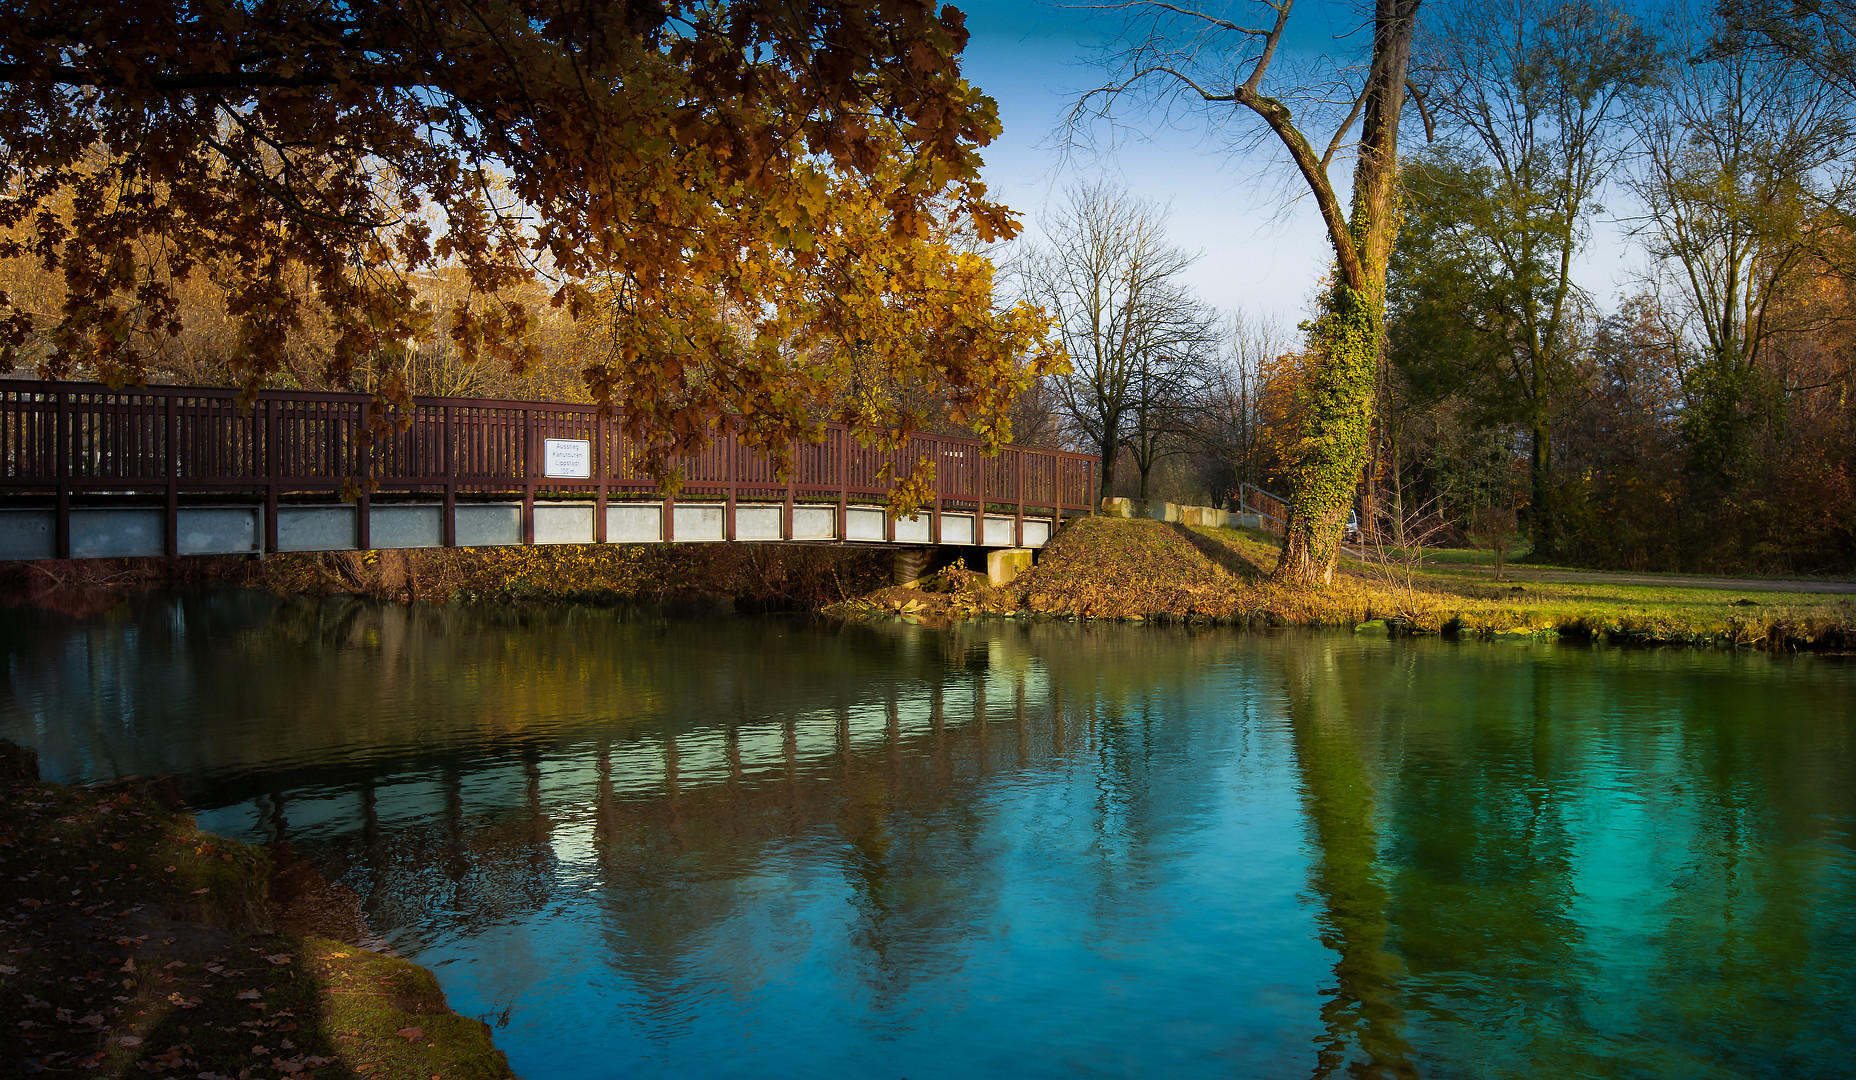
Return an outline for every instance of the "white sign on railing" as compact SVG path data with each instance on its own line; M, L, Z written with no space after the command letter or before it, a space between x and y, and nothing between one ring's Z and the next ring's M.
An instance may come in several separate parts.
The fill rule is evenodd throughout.
M544 439L544 463L543 476L550 478L566 478L585 479L591 477L591 445L590 440Z

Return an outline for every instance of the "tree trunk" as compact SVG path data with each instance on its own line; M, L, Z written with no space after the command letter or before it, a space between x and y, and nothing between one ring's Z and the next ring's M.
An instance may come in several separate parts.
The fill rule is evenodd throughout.
M1327 585L1331 580L1343 528L1367 454L1377 395L1376 380L1382 350L1387 266L1399 223L1394 206L1397 175L1397 137L1419 0L1376 0L1373 63L1365 89L1350 215L1344 226L1332 212L1324 214L1336 253L1338 278L1316 331L1320 361L1301 393L1304 423L1291 472L1290 515L1274 579L1299 586ZM1325 174L1317 176L1303 140L1301 149L1279 128L1310 185L1326 186Z
M1115 461L1118 444L1107 443L1098 447L1100 454L1100 468L1099 493L1096 510L1100 510L1104 500L1113 497L1113 487L1115 475Z
M1551 431L1545 418L1538 416L1532 421L1530 463L1531 503L1529 519L1529 529L1533 554L1552 553L1557 541L1557 530L1552 507L1551 466Z
M1342 532L1366 456L1375 394L1374 381L1383 329L1383 297L1375 303L1360 291L1337 283L1329 298L1330 311L1317 326L1321 354L1317 369L1302 391L1303 424L1294 467L1283 550L1274 578L1303 586L1330 583Z

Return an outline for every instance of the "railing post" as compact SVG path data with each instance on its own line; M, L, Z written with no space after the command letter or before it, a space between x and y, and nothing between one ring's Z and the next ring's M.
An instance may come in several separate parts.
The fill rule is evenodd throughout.
M1025 461L1026 451L1021 449L1009 451L1014 455L1015 473L1015 491L1017 500L1014 539L1014 547L1024 548L1025 486Z
M447 548L456 546L456 519L457 466L455 451L455 433L454 406L447 404L442 407L441 420L441 436L443 444L442 463L444 471L444 490L441 523L441 544Z
M931 442L934 448L936 484L934 501L931 516L931 541L936 547L942 543L942 492L946 484L945 465L945 458L942 441L937 437Z
M841 433L838 458L839 497L837 510L836 539L841 543L846 541L848 516L847 506L850 459L851 430L847 425Z
M71 455L68 393L61 389L55 391L54 434L54 461L56 485L54 533L54 558L69 559L71 555L70 512L70 461Z
M593 438L594 466L596 482L595 502L594 543L607 543L607 507L609 476L607 464L609 422L601 416L596 409L593 415Z
M521 532L521 542L525 545L534 545L534 517L536 486L534 474L536 470L534 427L534 411L532 406L525 404L520 408L523 419L521 465L523 473L523 494Z
M163 458L166 480L163 547L165 555L173 557L178 556L178 508L180 467L178 437L178 420L176 414L176 395L170 392L163 395L165 428Z
M793 521L798 471L798 457L799 445L797 440L790 440L789 445L789 457L790 465L786 479L781 530L781 539L789 541L793 539L794 529Z
M736 521L739 438L731 433L725 446L718 446L726 455L727 460L725 476L726 481L724 539L731 542L737 539Z
M371 484L373 479L374 451L369 425L369 412L371 400L360 402L357 446L363 457L360 463L361 490L356 502L356 541L358 551L371 550Z
M905 450L900 449L890 454L890 470L892 494L896 483L901 479L898 470L902 457L905 456ZM893 543L895 539L895 519L886 506L883 516L883 538L886 543Z
M262 547L263 553L277 552L279 540L278 518L280 469L280 433L276 399L266 399L264 431L265 479L264 540Z

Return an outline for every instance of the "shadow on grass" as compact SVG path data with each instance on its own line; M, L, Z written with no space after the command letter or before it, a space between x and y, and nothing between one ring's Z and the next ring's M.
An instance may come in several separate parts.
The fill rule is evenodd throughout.
M1231 547L1184 524L1172 523L1170 527L1209 560L1245 583L1257 583L1267 576L1262 569Z

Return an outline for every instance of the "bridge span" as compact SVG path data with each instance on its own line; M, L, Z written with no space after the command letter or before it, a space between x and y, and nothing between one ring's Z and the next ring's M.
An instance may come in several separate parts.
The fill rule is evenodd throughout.
M619 421L600 418L594 406L496 399L417 397L410 411L383 410L369 395L280 390L260 392L250 408L240 409L234 389L157 386L113 390L100 384L5 380L0 381L0 560L20 560L579 543L776 542L1041 547L1068 515L1089 512L1098 459L1070 452L1010 446L987 458L977 440L919 433L894 452L860 445L845 425L828 424L819 443L795 443L791 476L779 479L771 455L722 436L704 452L671 458L683 481L676 498L664 498ZM907 476L924 456L934 464L936 498L914 518L890 519L883 509L894 477Z

